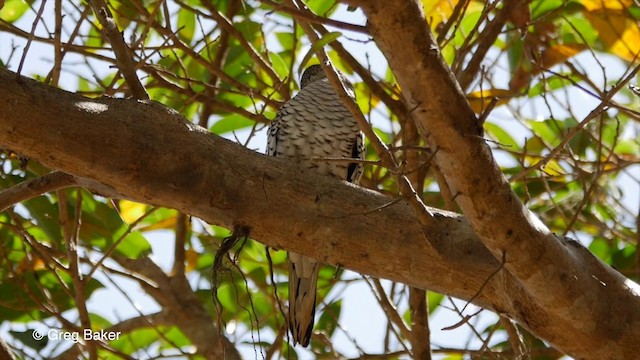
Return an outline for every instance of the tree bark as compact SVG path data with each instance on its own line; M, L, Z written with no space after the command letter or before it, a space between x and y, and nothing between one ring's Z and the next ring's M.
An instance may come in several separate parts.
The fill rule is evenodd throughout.
M520 322L531 328L553 321L554 327L562 323L568 326L581 324L569 338L558 333L546 335L545 339L567 352L578 357L593 358L629 358L640 345L625 341L631 332L637 334L640 315L638 286L594 257L575 256L577 252L588 252L575 242L568 242L556 236L533 214L526 208L511 190L508 182L493 159L491 151L484 139L481 124L475 116L454 76L444 61L434 40L420 1L408 0L390 2L389 1L352 1L362 7L368 19L368 28L376 43L387 59L401 88L403 97L422 136L435 152L435 162L442 171L459 207L472 228L486 247L498 259L504 259L505 270L520 280L519 285L530 295L535 306L556 313L552 320L535 311L521 318ZM633 308L628 317L615 315L619 309ZM611 302L602 300L612 295Z
M574 241L553 238L562 252L538 253L541 265L558 255L562 266L571 258L572 268L560 269L544 266L542 273L552 281L561 281L569 289L584 291L575 300L577 307L566 306L565 293L533 292L526 277L519 280L509 268L514 259L510 248L508 263L503 265L487 249L462 216L433 208L434 226L427 229L421 227L410 207L405 203L353 185L306 171L282 160L261 155L219 137L189 122L173 111L151 102L108 98L91 99L53 88L0 68L0 146L30 157L52 168L103 184L99 191L141 202L174 208L212 223L230 228L238 224L250 226L252 237L272 247L301 253L372 276L381 277L465 299L516 320L566 353L583 358L628 358L640 352L639 335L640 300L630 287L635 285L602 263ZM522 236L520 230L514 228L515 236ZM554 270L564 273L560 280ZM572 313L587 308L593 311ZM552 290L562 286L549 284ZM535 242L532 236L525 241Z

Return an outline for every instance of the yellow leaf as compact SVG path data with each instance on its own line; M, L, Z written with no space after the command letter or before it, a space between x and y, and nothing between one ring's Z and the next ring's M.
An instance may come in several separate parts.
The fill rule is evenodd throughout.
M466 97L471 107L475 113L479 114L483 112L487 108L494 98L498 100L495 106L499 106L507 103L511 98L513 93L509 90L503 89L487 89L485 90L472 92L466 95Z
M629 8L632 4L633 0L582 0L581 2L585 8L589 11L599 10L603 9L616 10L620 10Z
M640 54L640 30L635 22L630 22L630 26L626 28L619 39L610 46L610 50L615 54L628 61L637 61Z
M441 23L446 21L450 16L455 6L458 2L458 0L423 0L422 2L427 19L430 21L431 28L434 29Z
M567 44L555 45L548 48L543 51L541 55L541 61L542 67L546 69L550 68L555 65L562 63L584 50L588 48L585 44L574 43L576 44Z
M120 215L123 221L128 224L132 224L145 214L147 205L127 200L121 200L119 203Z
M196 269L199 254L194 250L192 249L187 249L185 255L186 265L186 269L184 269L188 272L190 272Z
M548 176L557 177L566 175L566 172L561 165L556 159L550 159L544 166L539 169ZM530 164L534 165L543 160L539 158L532 157L528 156L525 156L525 160Z
M162 220L141 228L138 230L142 232L147 231L166 229L171 229L175 228L176 222L176 216L172 216Z
M551 176L562 176L566 175L566 172L557 160L553 159L552 159L544 165L541 169L543 171L548 175Z
M637 61L640 54L640 30L637 23L632 19L623 11L604 11L585 12L585 16L591 23L598 32L599 37L612 53L627 61Z

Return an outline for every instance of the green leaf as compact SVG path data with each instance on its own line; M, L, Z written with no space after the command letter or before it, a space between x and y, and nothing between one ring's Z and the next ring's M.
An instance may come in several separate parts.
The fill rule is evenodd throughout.
M55 244L60 244L62 237L60 225L58 221L59 217L58 207L46 196L40 196L27 200L22 203L27 209L39 227L46 235L49 241L53 242ZM41 241L45 239L37 239Z
M121 334L119 339L109 342L111 346L127 354L131 354L138 350L143 349L160 340L160 333L162 330L162 326L157 328L139 328L125 334Z
M314 13L323 17L327 17L333 13L337 7L336 5L336 1L318 0L309 0L304 3L314 12Z
M128 258L135 259L150 254L152 250L150 245L146 238L140 233L136 231L129 234L125 237L115 249L115 253Z
M181 9L178 13L178 36L181 40L187 44L190 44L193 38L195 32L196 24L196 18L195 14L187 9Z
M243 129L253 126L255 122L237 114L232 114L221 119L216 122L210 127L210 132L220 135Z
M45 333L39 330L29 329L25 331L16 331L10 330L9 332L14 338L18 340L26 346L32 349L39 351L43 349L47 346L48 342L48 338Z
M503 146L507 146L514 150L519 150L519 144L515 140L506 130L499 126L495 124L489 122L485 122L484 127L485 131L491 136L499 143Z
M330 337L332 336L337 326L341 311L341 307L342 303L341 300L336 300L338 301L333 302L325 307L315 327L315 328L324 332Z
M429 314L431 314L439 307L441 303L444 298L444 295L436 292L428 291L427 294L428 304L429 310L428 308Z
M22 0L6 0L4 6L0 10L0 19L1 19L11 24L21 18L24 13L29 9L29 5L26 1Z
M624 140L619 140L614 148L614 152L618 154L633 155L640 154L640 143L639 139L626 139Z
M599 258L607 263L610 263L611 257L611 247L606 240L600 237L595 237L591 243L588 248L592 252Z
M307 53L303 58L300 64L299 73L304 69L309 61L321 48L342 36L342 33L337 31L333 32L330 32L324 35L317 41L313 45Z
M576 84L582 80L577 75L567 74L561 74L555 75L549 76L544 78L544 80L537 83L530 88L527 95L530 99L531 98L538 96L544 93L551 92L569 86L573 85L572 79Z

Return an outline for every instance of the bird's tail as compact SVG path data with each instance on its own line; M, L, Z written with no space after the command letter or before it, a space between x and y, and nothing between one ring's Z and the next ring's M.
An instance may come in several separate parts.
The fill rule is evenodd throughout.
M293 337L294 345L298 343L305 347L308 346L313 329L315 312L317 283L318 273L320 265L316 260L294 253L289 253L289 262L290 266L289 277L289 327Z

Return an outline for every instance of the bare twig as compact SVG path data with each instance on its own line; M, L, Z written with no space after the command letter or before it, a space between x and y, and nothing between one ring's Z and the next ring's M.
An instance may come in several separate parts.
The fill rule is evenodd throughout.
M306 7L301 9L293 6L282 3L277 3L270 0L259 0L263 3L273 7L275 11L280 11L291 15L299 19L315 24L321 24L341 29L362 33L367 33L367 30L365 26L338 21L314 14L309 11L305 11Z
M378 302L385 313L390 322L394 324L397 327L404 338L409 339L411 338L411 330L407 326L402 318L398 313L398 311L388 298L384 289L379 279L373 278L371 280L375 288L375 291Z
M525 344L523 340L522 335L518 328L511 322L511 320L501 315L499 319L500 324L504 327L508 335L508 340L514 353L514 358L520 360L526 360L531 358L528 352Z
M473 56L464 70L457 75L461 88L466 90L470 85L477 74L481 65L485 58L487 53L501 32L503 27L509 18L511 12L518 6L528 6L524 0L508 0L502 2L503 6L496 16L492 19L484 30L478 36L479 39L477 49L473 52ZM499 2L496 1L493 6Z
M35 30L39 22L42 17L43 12L46 5L46 0L42 0L41 4L37 14L32 24L32 27L28 37L27 43L25 46L17 71L16 70L17 75L21 75L22 69L25 62L28 51L33 40L35 36Z

